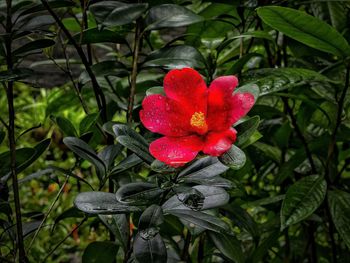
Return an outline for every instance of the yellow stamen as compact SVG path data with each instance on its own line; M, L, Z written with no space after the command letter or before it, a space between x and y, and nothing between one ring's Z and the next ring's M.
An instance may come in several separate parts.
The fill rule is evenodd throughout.
M195 112L192 116L190 122L191 126L201 129L206 129L207 127L206 121L205 120L205 116L203 112Z

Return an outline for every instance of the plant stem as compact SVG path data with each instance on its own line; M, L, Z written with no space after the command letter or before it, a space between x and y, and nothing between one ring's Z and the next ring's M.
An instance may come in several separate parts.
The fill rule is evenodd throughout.
M74 47L79 55L87 73L90 77L95 96L98 107L101 112L101 115L103 122L107 122L106 102L105 97L102 91L92 70L88 60L81 46L77 43L68 30L57 15L48 4L47 0L40 0L43 5L54 19L57 24L67 37Z
M199 239L198 250L197 261L198 263L202 263L204 258L204 253L205 237L205 233L201 234L203 235L200 235Z
M189 257L189 248L191 241L191 239L192 237L190 232L187 228L186 239L185 237L185 242L181 257L182 261L187 262L187 261Z
M134 42L133 55L132 68L130 84L130 91L127 116L128 123L132 122L132 116L134 104L134 100L136 89L136 83L138 67L138 61L139 49L141 37L141 29L140 20L136 21L135 33Z
M9 81L7 85L7 91L6 89L8 104L8 113L9 117L8 134L10 149L10 158L11 174L12 178L15 207L16 220L17 234L17 245L19 252L19 262L24 263L28 262L25 252L24 245L22 224L21 209L19 191L17 174L16 167L16 154L15 131L15 113L14 106L13 81ZM12 71L13 67L12 54L12 6L12 0L6 0L7 8L6 32L9 36L5 39L6 51L6 59L8 71Z
M301 131L300 127L298 126L297 121L293 113L293 111L289 105L288 103L288 99L286 98L282 98L286 110L291 119L292 125L293 125L296 132L303 145L308 159L311 166L312 172L314 174L318 173L317 172L316 167L313 160L312 155L307 142L304 136Z

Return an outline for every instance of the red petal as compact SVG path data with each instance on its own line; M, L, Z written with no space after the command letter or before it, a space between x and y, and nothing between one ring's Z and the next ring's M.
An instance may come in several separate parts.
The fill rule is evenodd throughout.
M178 103L161 95L155 94L146 97L143 101L142 106L143 108L140 112L140 117L141 121L146 128L153 132L154 132L169 136L182 136L190 134L190 121L191 115L185 112L182 106Z
M253 94L249 93L240 93L238 92L234 94L232 102L231 115L230 121L231 125L238 121L241 118L247 114L253 106L255 101Z
M205 83L203 79L199 73L195 70L191 68L184 68L182 69L176 69L172 70L165 76L164 81L164 89L167 96L172 99L182 103L184 107L186 107L189 112L193 114L195 112L202 112L206 115L207 101L207 88Z
M234 95L233 92L238 83L238 79L234 76L225 76L217 78L213 81L209 88L208 95L208 100L207 123L209 127L209 130L216 131L223 131L229 129L237 120L245 115L250 109L254 103L254 98L252 94L248 93L238 93Z
M202 148L203 144L202 140L196 135L184 137L163 137L154 141L150 145L150 153L157 159L171 166L176 167L180 167L194 159L198 153Z
M202 151L206 154L213 156L219 156L226 152L228 150L229 150L233 143L235 142L236 138L236 130L232 128L222 132L210 132L206 137L206 139L204 147Z

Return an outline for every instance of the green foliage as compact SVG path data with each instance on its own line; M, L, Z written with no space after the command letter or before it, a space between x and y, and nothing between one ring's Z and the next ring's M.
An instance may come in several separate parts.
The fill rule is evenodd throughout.
M276 6L266 5L267 1L174 1L78 1L14 0L0 2L0 83L5 88L0 89L0 262L175 262L347 262L350 254L350 183L349 119L350 45L350 4L346 1L272 1ZM237 132L237 140L225 154L215 157L201 153L191 162L181 167L171 167L153 157L149 149L150 144L160 137L142 127L139 114L144 97L154 94L165 95L162 80L169 69L191 67L199 71L208 85L216 78L223 75L236 75L240 82L234 93L248 92L254 95L255 105L247 115L232 126Z

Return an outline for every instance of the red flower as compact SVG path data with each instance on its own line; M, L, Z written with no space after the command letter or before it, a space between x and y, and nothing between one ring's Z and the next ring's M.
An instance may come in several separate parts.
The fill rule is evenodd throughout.
M157 159L171 166L176 167L181 166L195 158L199 151L212 156L219 156L226 152L236 140L236 130L231 126L242 117L250 110L254 103L254 98L252 94L248 93L237 93L233 94L234 89L238 83L238 79L234 76L225 76L215 79L208 88L200 74L193 69L189 68L171 70L164 78L164 89L166 96L156 94L148 96L144 99L142 104L143 108L140 112L140 117L142 122L146 128L153 132L159 133L166 136L152 142L150 145L150 153Z

